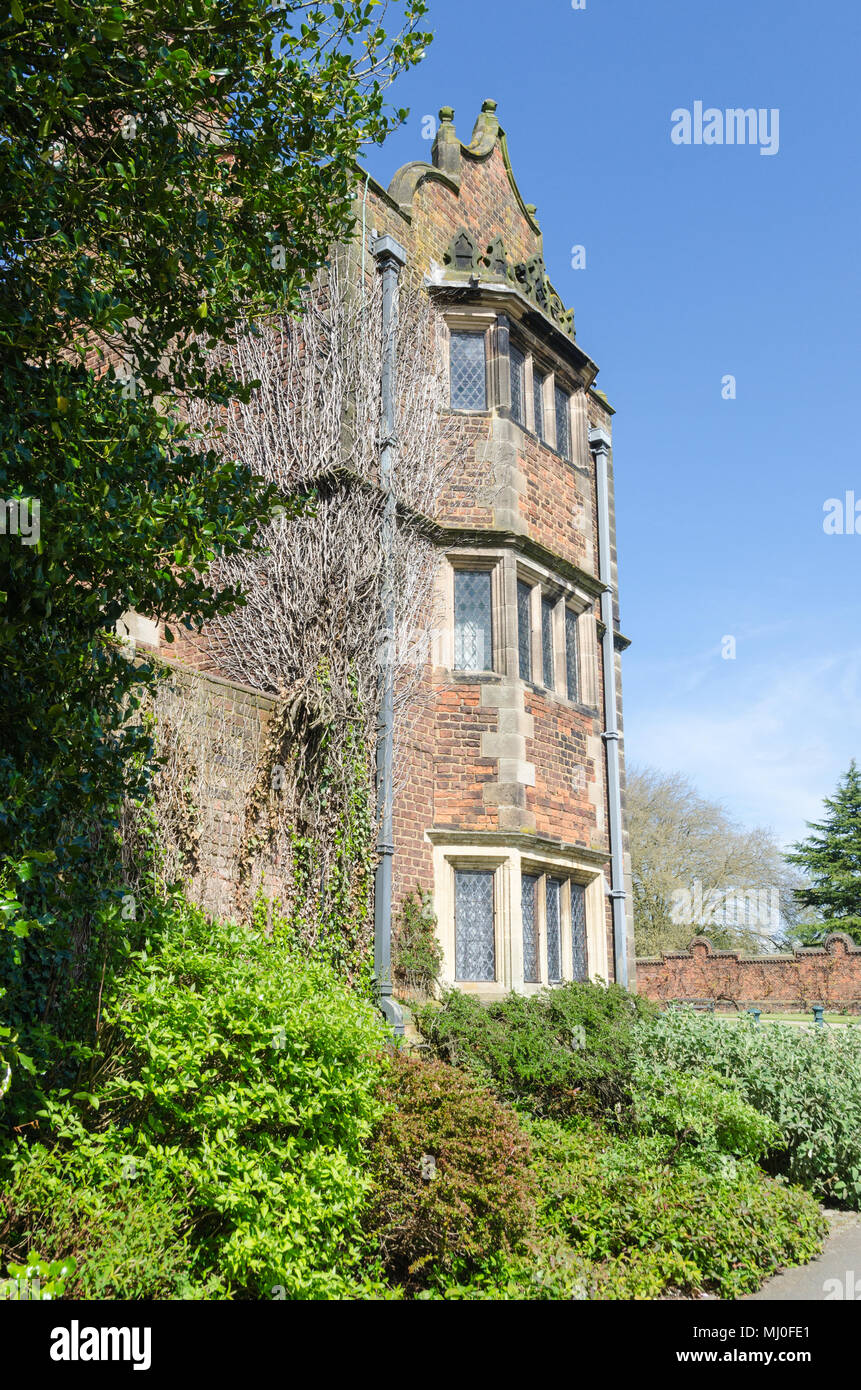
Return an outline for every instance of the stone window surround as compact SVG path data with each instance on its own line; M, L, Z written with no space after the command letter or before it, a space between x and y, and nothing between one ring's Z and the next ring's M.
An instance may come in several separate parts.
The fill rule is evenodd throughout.
M573 978L570 890L571 881L584 886L588 969L590 981L609 980L605 910L605 880L602 872L578 859L576 853L543 851L533 854L517 848L464 841L461 845L434 844L434 901L438 922L438 933L443 952L440 984L488 999L500 998L512 990L529 995L551 985L547 975L547 949L544 907L544 879L551 876L562 880L561 909L562 984ZM461 869L492 871L494 875L494 930L496 981L457 981L455 975L455 871ZM521 904L521 874L538 875L537 908L540 982L528 983L523 980L523 930Z
M477 308L469 312L448 312L440 316L439 325L442 342L445 377L445 401L451 400L450 349L451 334L455 332L483 332L485 340L486 398L487 408L483 411L452 409L451 413L456 415L481 416L491 413L495 399L495 394L491 371L497 315L491 310Z
M516 578L531 587L532 673L542 673L541 624L541 599L546 596L554 602L554 688L549 691L539 679L527 683L566 704L596 709L598 704L597 633L592 602L588 597L573 590L571 586L541 567L516 557ZM577 615L579 686L579 700L570 701L567 691L567 662L565 620L566 607ZM519 675L519 664L515 673Z
M496 551L470 551L466 553L449 554L447 563L442 566L442 580L445 621L436 643L435 664L460 677L502 672L504 667L504 653L500 617L503 612L503 588L502 569L503 555ZM454 668L455 584L454 576L457 570L489 571L491 575L491 624L492 666L482 671L472 672Z
M557 453L555 391L557 384L568 396L570 457L558 454L566 463L584 467L589 465L581 447L585 414L585 390L573 375L565 371L540 344L532 341L534 335L524 333L519 327L516 334L518 346L525 358L523 372L525 424L520 424L512 418L512 423L534 437L541 444ZM485 332L486 390L487 409L483 411L452 411L458 415L486 415L497 409L511 410L509 342L510 323L507 315L497 313L491 309L477 306L473 309L444 310L439 314L446 378L446 398L450 400L450 333L464 331ZM533 386L533 374L536 364L543 377L544 435L536 434Z
M541 672L541 595L554 599L554 661L555 689L549 690L536 680L526 684L561 703L577 708L584 706L593 711L599 707L598 637L592 598L543 566L525 559L509 547L449 550L439 578L439 596L444 617L443 629L434 634L433 666L442 673L462 680L492 674L520 680L518 640L517 581L522 580L532 588L532 673ZM471 672L454 669L454 574L457 569L491 570L491 614L493 665L489 671ZM566 606L577 614L580 698L572 703L567 693L565 617Z

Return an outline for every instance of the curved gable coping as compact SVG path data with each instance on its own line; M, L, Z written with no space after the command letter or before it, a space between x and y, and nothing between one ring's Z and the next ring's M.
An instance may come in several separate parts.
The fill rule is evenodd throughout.
M420 161L414 161L403 166L397 171L391 181L386 195L408 221L412 221L412 206L415 194L420 185L427 181L436 181L449 189L458 198L460 194L460 180L437 168L433 165Z
M495 146L499 145L509 183L526 222L541 244L542 236L533 205L527 205L523 199L514 176L507 144L507 138L495 115L497 103L489 99L484 101L469 144L457 140L455 146L461 155L480 163L490 156ZM460 181L457 177L423 161L415 161L402 166L395 174L388 187L388 194L407 217L411 218L414 197L419 185L428 180L440 182L459 198L460 192Z
M361 190L357 192L356 201L360 206L365 186L387 206L401 217L407 223L411 222L411 217L392 196L388 190L376 179L356 162L352 166L361 184Z
M494 146L498 143L510 185L524 217L534 234L541 240L541 230L535 214L534 206L525 204L513 173L507 142L507 137L496 116L497 103L489 99L483 102L480 114L477 119L469 145L464 145L461 141L461 153L476 161L486 160L493 151Z

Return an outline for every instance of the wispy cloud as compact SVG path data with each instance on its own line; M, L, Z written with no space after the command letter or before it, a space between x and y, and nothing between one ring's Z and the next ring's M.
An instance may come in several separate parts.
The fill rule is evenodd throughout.
M655 699L654 668L649 676L650 697L629 705L626 720L627 755L632 761L686 774L702 794L722 801L743 824L771 826L784 844L805 835L805 821L821 818L823 796L830 795L852 756L861 756L861 648L838 654L813 654L812 634L801 636L792 661L760 661L754 666L734 668L731 681L725 671L717 672L718 656L707 667L698 656L692 659L697 678L693 686L675 661L666 671L666 693Z

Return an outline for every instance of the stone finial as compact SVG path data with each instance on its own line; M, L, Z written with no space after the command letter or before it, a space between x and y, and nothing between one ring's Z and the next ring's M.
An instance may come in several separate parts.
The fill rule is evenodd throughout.
M431 157L433 165L456 179L460 177L461 149L453 123L454 109L450 106L442 106L439 111L439 125L432 149Z
M499 123L496 116L497 102L488 99L484 101L476 121L469 148L472 153L481 157L489 154L496 142L499 135Z

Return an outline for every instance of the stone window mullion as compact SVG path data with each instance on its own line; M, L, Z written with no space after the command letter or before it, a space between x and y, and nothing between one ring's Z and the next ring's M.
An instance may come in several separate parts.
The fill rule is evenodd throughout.
M494 326L488 331L488 348L487 352L488 372L488 405L492 408L511 410L511 400L509 318L505 315L499 315Z
M551 448L556 449L555 387L556 383L556 375L552 371L547 374L544 384L544 403L545 428L544 435L545 441Z

